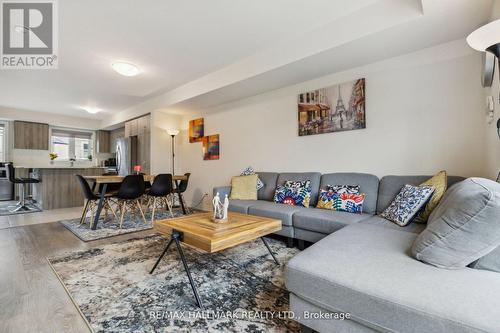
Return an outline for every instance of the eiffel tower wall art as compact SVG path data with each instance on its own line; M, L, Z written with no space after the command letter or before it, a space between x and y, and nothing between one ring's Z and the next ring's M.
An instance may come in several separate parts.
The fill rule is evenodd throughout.
M298 134L301 136L347 131L366 128L365 111L365 79L361 78L353 81L344 83L299 94L298 97Z

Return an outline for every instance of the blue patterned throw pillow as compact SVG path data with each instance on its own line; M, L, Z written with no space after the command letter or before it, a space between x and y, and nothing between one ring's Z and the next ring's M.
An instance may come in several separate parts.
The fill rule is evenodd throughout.
M245 168L240 175L243 176L254 175L255 173L255 172L253 168L249 166L250 167ZM264 187L264 183L259 179L261 178L257 178L257 190L259 190Z
M433 186L415 186L406 184L392 202L380 215L380 216L397 224L400 226L404 226L408 225L420 210L427 203L434 191Z
M310 181L301 182L293 181L286 181L284 185L279 185L277 186L274 198L274 202L286 204L296 206L300 206L309 207L309 205L311 194L311 188Z

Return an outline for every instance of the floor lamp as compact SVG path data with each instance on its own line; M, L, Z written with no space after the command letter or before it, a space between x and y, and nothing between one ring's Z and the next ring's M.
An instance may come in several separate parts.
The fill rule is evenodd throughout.
M179 134L179 130L175 129L170 129L166 131L171 137L172 138L171 142L172 146L172 175L175 175L175 136Z

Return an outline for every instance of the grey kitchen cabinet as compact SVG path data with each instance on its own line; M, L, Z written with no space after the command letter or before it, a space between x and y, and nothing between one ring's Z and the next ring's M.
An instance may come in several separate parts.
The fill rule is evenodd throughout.
M17 149L47 150L49 150L49 125L47 124L31 122L21 121L14 121L14 148Z
M97 153L111 153L110 131L100 130L96 132L96 137Z

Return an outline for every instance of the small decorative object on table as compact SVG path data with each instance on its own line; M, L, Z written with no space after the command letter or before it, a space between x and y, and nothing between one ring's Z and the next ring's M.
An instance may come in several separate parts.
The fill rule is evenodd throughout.
M71 167L75 166L74 165L75 160L76 162L76 157L73 157L69 159Z
M53 164L55 159L58 158L58 154L56 153L49 153L50 163L51 164Z
M229 201L227 193L225 196L224 202L221 201L219 193L217 193L212 202L213 204L213 221L217 223L219 223L226 222L228 218L228 211Z
M141 173L141 169L142 169L140 165L135 165L133 169L136 175L139 175Z

